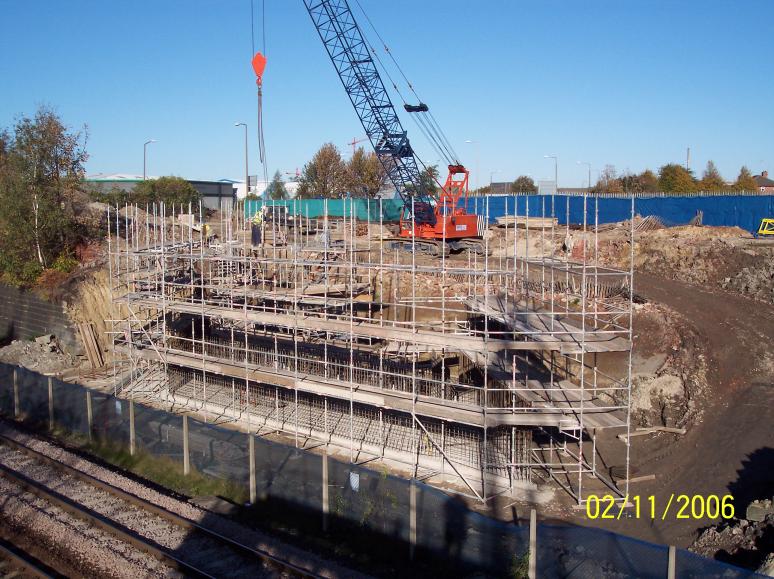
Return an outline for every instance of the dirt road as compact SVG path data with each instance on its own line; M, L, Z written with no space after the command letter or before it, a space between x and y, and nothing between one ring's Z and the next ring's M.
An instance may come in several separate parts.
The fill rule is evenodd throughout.
M666 505L671 493L734 495L738 514L743 517L746 506L752 499L774 496L774 306L715 290L710 292L693 285L638 273L635 278L635 291L650 300L668 305L688 318L706 341L709 388L700 402L705 410L700 422L692 427L684 437L677 438L664 434L649 440L633 439L632 454L640 474L657 473L656 481L631 485L630 494L656 495L656 505ZM609 529L656 542L686 546L694 539L698 530L711 524L711 520L676 519L674 509L664 521L635 520L611 521Z

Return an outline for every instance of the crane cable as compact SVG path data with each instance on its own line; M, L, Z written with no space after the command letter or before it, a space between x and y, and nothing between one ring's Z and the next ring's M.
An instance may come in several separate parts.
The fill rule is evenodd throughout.
M425 126L426 130L435 136L430 138L432 142L437 143L446 154L442 155L451 164L458 164L458 156L448 138L431 112L429 110L419 112L419 118L421 118ZM361 4L360 0L354 0L371 28L383 46L384 50L388 54L394 65L404 80L409 89L421 104L422 100L416 91L414 87L395 58L389 47L381 36ZM390 78L394 88L400 93L395 85L394 81ZM380 63L385 70L385 73L389 76L383 64L379 58ZM406 103L405 99L401 95L401 99ZM374 51L373 46L371 46L372 51Z
M449 163L451 155L444 146L433 134L425 122L414 115L411 116L413 120L439 157L444 159ZM387 68L380 58L379 54L364 32L361 30L361 34L370 52L373 56L377 64L381 67L382 71L387 77L397 94L405 106L409 104ZM373 24L360 3L356 0L361 11L371 27L379 38L381 39ZM411 90L413 91L413 87L408 83Z
M363 38L373 55L392 85L394 89L405 105L408 104L400 90L381 60L378 54L366 36L363 33ZM426 137L437 154L442 158L449 159L441 147L422 123L412 116L423 134ZM427 166L415 152L414 157L422 167L426 174L431 175ZM433 175L433 179L441 189L442 187L441 183ZM394 162L404 163L399 159L394 159ZM433 195L429 193L428 194L431 198Z
M259 159L262 166L262 170L265 183L268 183L268 174L264 136L263 109L263 100L262 83L257 84L257 137L259 152ZM261 0L261 32L262 50L264 57L266 53L265 10L265 0ZM251 20L251 59L255 54L255 34L254 11L254 0L250 0ZM249 183L246 185L249 190Z
M442 143L437 140L422 118L411 115L411 117L430 144L438 156L450 163L450 157L449 152L445 150ZM378 53L364 33L363 38L378 64L405 106L408 102L387 68L382 61ZM415 153L415 157L424 167L424 164Z

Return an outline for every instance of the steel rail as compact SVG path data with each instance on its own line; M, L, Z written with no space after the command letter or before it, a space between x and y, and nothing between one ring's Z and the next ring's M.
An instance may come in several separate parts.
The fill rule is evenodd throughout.
M61 494L46 487L42 484L0 463L0 475L30 493L47 501L58 508L115 536L124 542L159 559L165 564L193 577L212 578L214 577L179 559L169 551L146 539L125 527Z
M48 567L36 558L14 543L3 538L0 538L0 556L11 561L13 565L20 567L24 570L26 574L33 575L41 579L53 579L61 576L52 571L52 573L42 567Z
M0 442L25 453L29 456L77 479L158 516L178 526L196 531L228 547L242 555L259 558L303 577L322 577L309 570L298 566L282 558L262 550L256 549L230 538L189 519L108 483L94 477L60 461L43 454L5 435L0 434ZM55 491L44 489L49 493L54 494L70 503L74 502ZM41 486L23 475L17 474L35 485ZM12 470L0 464L0 469L7 472ZM99 513L93 513L100 517ZM15 476L13 471L11 477ZM160 551L166 551L156 548Z

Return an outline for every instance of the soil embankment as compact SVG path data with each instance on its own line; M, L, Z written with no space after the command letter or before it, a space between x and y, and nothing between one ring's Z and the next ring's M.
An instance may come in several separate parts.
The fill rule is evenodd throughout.
M702 341L707 367L707 387L695 402L701 409L701 416L682 438L664 434L649 439L645 437L633 439L632 456L639 474L656 473L656 480L632 485L631 492L642 496L655 495L657 504L665 505L672 493L704 496L733 494L738 515L743 516L747 504L755 499L771 496L774 482L774 364L774 307L722 291L713 291L694 285L641 272L636 277L637 291L651 301L666 305L690 321ZM711 521L668 517L663 521L633 520L611 521L610 529L661 543L689 546L700 528L710 525Z

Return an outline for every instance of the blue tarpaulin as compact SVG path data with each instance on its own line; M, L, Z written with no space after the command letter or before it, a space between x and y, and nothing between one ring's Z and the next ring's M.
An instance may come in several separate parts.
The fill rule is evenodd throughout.
M737 226L752 233L756 232L763 218L774 218L774 195L729 195L659 196L638 196L634 199L635 213L641 216L656 216L667 226L688 224L701 211L703 224L713 226ZM629 219L631 210L631 198L619 197L595 197L590 195L585 198L585 213L583 196L558 194L554 196L528 195L473 197L468 199L467 210L488 216L490 221L504 215L526 215L537 217L555 216L562 225L567 223L579 225L584 223L584 212L587 225L621 222ZM327 205L328 215L334 217L355 215L357 219L375 221L380 220L380 206L383 221L398 221L403 201L397 199L373 200L356 199L304 200L274 201L246 201L245 212L249 219L262 204L287 205L290 212L312 218L324 216Z

